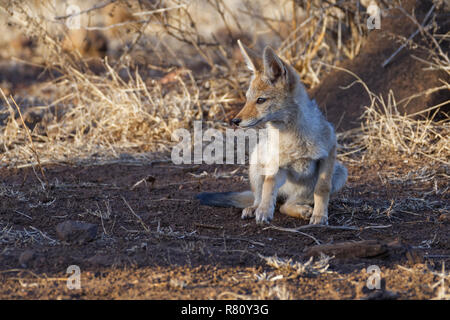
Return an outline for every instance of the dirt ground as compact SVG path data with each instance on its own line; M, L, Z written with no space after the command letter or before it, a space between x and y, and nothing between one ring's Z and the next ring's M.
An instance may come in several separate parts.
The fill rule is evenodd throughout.
M426 70L423 61L432 61L426 41L418 37L414 38L419 44L407 46L384 67L382 66L401 45L398 39L409 38L418 27L398 9L392 9L382 19L381 29L371 31L364 43L358 56L353 59L345 59L338 65L338 69L332 70L325 78L311 93L318 102L329 120L341 131L360 126L360 117L370 102L369 96L365 88L360 83L354 83L357 79L350 72L356 74L375 95L382 95L387 102L389 92L393 92L398 105L398 111L402 114L412 114L439 104L450 99L450 91L442 90L428 94L412 96L434 86L438 87L447 76L443 73ZM430 7L430 3L426 1L403 1L404 9L408 12L413 12L419 21L423 21ZM447 12L441 12L437 17L441 32L446 33L450 27ZM442 106L441 110L442 114L450 112L450 104ZM448 46L444 50L449 51L448 44L444 44Z
M192 165L176 166L159 154L154 161L137 161L135 155L124 154L117 159L105 162L94 159L74 159L72 163L44 166L47 182L37 168L0 163L0 299L429 299L448 296L448 269L450 265L450 219L449 168L445 164L440 167L408 158L395 157L377 161L355 156L345 163L349 170L349 179L344 189L332 198L329 209L329 226L308 226L308 222L284 216L277 209L272 224L260 226L253 220L240 220L240 209L201 207L195 197L199 192L248 190L247 167L235 165ZM442 74L424 72L424 65L411 57L412 53L427 60L427 52L405 48L386 69L380 66L401 44L396 36L408 37L417 27L407 19L385 17L381 31L372 31L356 59L343 61L339 66L354 72L364 80L372 91L385 97L392 89L400 100L439 84ZM367 95L360 85L342 90L356 79L343 71L336 70L328 74L320 85L310 92L339 132L360 126L360 116L368 102ZM39 105L41 101L32 101L34 90L41 90L38 85L59 75L6 58L0 62L0 83L6 95L13 94L22 108ZM65 242L58 236L57 225L68 220L94 224L97 230L92 240L81 243ZM448 100L448 90L416 98L404 104L400 112L413 113ZM311 258L309 254L317 245L334 245L354 241L355 247L344 252ZM69 289L67 268L74 265L81 270L81 289ZM368 280L373 279L372 266L379 267L380 289L370 290ZM355 253L359 242L372 240L377 250ZM416 12L420 22L429 8L418 4ZM149 81L162 78L164 74L148 72L143 78ZM237 103L234 110L227 110L226 118L231 118L243 105ZM40 120L26 118L25 122L32 129ZM448 106L442 106L442 112L448 112ZM0 116L0 125L7 119Z
M441 217L449 208L449 193L439 194L447 182L444 167L442 177L418 184L413 184L415 172L404 165L398 176L409 174L411 179L399 185L396 177L389 174L389 168L396 164L385 162L370 166L350 165L348 185L331 201L329 226L349 226L348 230L330 227L307 228L297 232L292 230L308 222L284 216L277 211L271 225L259 226L252 220L241 220L239 209L200 207L194 196L201 191L222 190L242 190L247 188L245 168L238 166L175 166L168 162L136 163L125 159L116 163L82 166L62 165L45 168L50 187L46 192L30 168L0 170L0 213L2 217L0 245L0 299L216 299L351 299L374 298L429 299L437 296L439 287L431 287L441 279L437 274L444 262L449 266L449 222ZM335 257L328 261L328 269L315 272L313 268L301 272L294 262L307 263L306 250L314 245L377 239L381 244L396 241L400 244L383 255L363 258ZM56 225L67 220L89 222L99 226L94 240L83 244L64 243L57 238ZM381 269L382 289L374 292L365 287L368 279L367 267L377 265ZM66 285L69 265L78 265L81 271L81 289L69 290ZM264 257L292 259L291 264L276 266L267 263ZM135 182L146 180L134 187Z

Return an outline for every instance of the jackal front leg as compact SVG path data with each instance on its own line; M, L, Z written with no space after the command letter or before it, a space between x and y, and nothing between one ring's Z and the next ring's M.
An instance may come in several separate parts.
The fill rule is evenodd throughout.
M256 221L258 224L265 223L269 223L273 218L276 202L278 191L281 186L285 183L286 179L286 174L283 170L279 170L275 175L268 175L264 176L264 180L261 197L261 201L258 207L255 212L256 217Z
M331 189L332 187L332 178L336 156L336 147L334 146L330 152L328 157L319 161L319 168L318 179L314 191L314 208L313 213L310 220L310 224L328 224L328 207Z
M255 211L259 205L261 201L261 197L263 186L264 180L264 176L255 171L252 167L252 165L249 169L249 176L251 184L254 200L253 205L250 207L244 208L242 212L241 218L243 219L247 219L255 217Z

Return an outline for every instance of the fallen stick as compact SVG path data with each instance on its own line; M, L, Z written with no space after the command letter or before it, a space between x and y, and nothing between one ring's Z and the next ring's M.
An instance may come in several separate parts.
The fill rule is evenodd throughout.
M308 229L319 228L335 230L344 230L359 231L371 229L380 229L392 227L392 225L385 225L367 226L363 227L343 226L339 226L321 225L317 225L309 224L293 229L296 230L303 230Z
M224 229L224 227L222 226L209 225L205 224L197 223L194 225L199 228L214 229Z
M371 258L387 254L389 249L388 244L382 243L375 240L364 240L366 241L351 242L351 241L332 244L320 245L314 246L310 248L306 251L306 256L319 256L323 254L330 256L334 256L337 258Z

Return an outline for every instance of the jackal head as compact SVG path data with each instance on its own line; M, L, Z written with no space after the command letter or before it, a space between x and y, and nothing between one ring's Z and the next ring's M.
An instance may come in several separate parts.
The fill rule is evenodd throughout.
M300 81L298 74L292 67L279 58L271 47L267 46L265 48L262 57L257 54L253 51L245 46L238 39L238 43L247 66L251 70L253 74L249 88L246 94L246 104L231 122L236 125L243 127L249 127L258 126L269 122L282 124L290 121L294 115L295 111L298 106L297 102L299 94L304 93L304 88Z

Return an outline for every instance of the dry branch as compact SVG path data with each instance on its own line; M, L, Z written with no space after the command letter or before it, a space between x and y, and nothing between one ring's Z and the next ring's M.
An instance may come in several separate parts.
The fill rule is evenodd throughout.
M57 16L53 19L58 20L62 20L75 17L83 14L88 13L92 11L101 9L113 3L119 1L117 0L110 0L100 4L97 4L88 9L73 13L68 15L61 16Z
M383 68L387 66L395 57L397 55L405 48L408 44L417 34L425 29L429 28L425 26L435 8L435 4L434 3L426 15L422 23L418 29L412 34L411 35L406 42L401 45L390 57L383 62L382 66Z
M384 255L388 253L389 248L387 244L383 243L373 240L365 240L367 241L351 242L344 242L333 244L320 245L314 246L310 248L306 251L306 256L320 256L321 254L325 254L329 256L334 256L337 258L371 258Z

